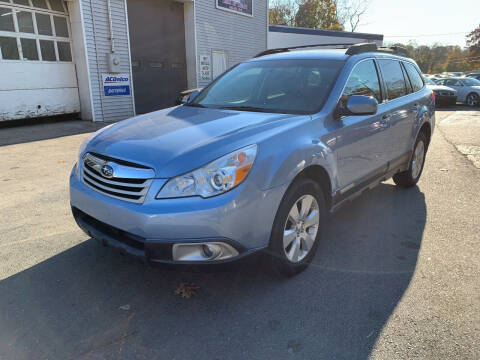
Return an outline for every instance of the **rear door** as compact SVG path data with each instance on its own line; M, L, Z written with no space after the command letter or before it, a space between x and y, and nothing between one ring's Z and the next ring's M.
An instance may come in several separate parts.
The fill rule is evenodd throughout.
M417 105L415 94L411 94L412 92L409 81L405 79L405 75L400 61L393 59L379 59L378 61L384 84L386 91L386 101L380 106L386 114L389 125L387 146L383 149L387 162L395 163L408 155L413 126L415 117L414 112Z

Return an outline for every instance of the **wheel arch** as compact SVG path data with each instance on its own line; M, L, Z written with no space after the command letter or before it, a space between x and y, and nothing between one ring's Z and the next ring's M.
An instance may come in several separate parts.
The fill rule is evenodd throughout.
M466 95L465 99L465 103L467 104L468 98L470 95L476 95L479 99L480 101L480 93L476 91L471 91ZM479 106L479 104L476 105Z
M296 176L291 183L293 184L297 179L302 178L307 178L312 180L316 182L322 189L327 207L327 209L330 209L332 205L332 184L329 173L323 166L314 164L316 165L311 165L305 168L298 174Z
M418 133L419 134L423 132L425 134L427 141L427 145L426 143L427 147L430 143L432 133L432 129L431 124L427 121L423 123ZM418 135L417 136L418 138Z

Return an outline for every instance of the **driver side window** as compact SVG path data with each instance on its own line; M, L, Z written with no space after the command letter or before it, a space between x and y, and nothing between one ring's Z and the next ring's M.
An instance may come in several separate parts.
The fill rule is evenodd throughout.
M365 60L356 65L350 75L341 98L340 103L344 108L349 97L353 95L362 95L376 98L379 103L382 101L381 93L377 71L373 60Z

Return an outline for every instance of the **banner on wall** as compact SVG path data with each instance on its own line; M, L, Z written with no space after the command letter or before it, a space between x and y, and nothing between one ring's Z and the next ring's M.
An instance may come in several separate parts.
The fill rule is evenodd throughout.
M130 74L102 74L103 86L104 92L104 96L126 96L130 95Z
M252 4L253 0L216 0L216 7L219 9L230 11L244 15L251 16L253 15L253 9Z

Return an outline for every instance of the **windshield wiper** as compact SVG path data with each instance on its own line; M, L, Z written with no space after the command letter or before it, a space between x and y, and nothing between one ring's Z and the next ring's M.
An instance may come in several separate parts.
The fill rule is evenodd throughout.
M270 109L261 108L257 107L243 106L222 106L218 108L220 109L233 110L243 111L262 112L269 113L273 112L277 112L277 111Z
M198 103L187 103L183 104L184 106L197 107L202 108L206 108L206 106Z

